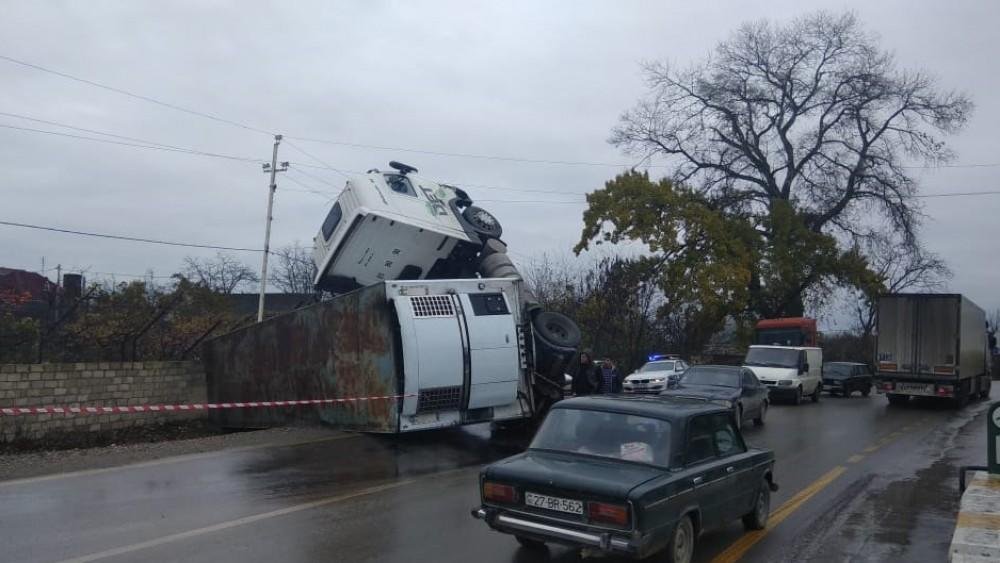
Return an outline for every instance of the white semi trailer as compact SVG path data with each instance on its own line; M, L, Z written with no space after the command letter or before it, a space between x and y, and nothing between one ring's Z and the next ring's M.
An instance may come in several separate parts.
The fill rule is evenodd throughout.
M875 384L879 392L885 394L891 404L903 404L913 397L935 397L950 400L961 407L971 399L988 397L991 385L986 318L984 310L960 294L885 294L879 298L877 313L876 364Z

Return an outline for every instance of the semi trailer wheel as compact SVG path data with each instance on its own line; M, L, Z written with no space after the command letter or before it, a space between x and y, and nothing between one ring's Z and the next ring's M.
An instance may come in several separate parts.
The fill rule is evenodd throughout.
M474 205L470 205L462 211L462 216L469 225L474 229L476 233L485 238L499 238L502 234L502 227L497 219L491 214L485 210Z
M544 342L556 347L565 349L578 347L582 336L579 328L576 323L564 315L554 312L543 311L537 314L532 321L532 326L536 335Z

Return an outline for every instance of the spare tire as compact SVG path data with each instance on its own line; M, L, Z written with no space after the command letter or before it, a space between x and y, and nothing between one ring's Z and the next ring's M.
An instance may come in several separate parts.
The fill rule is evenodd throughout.
M577 324L567 316L554 312L544 311L537 314L532 321L532 325L535 335L546 344L553 347L563 349L575 349L580 345L582 334Z
M498 220L492 214L477 206L471 205L462 211L462 217L476 233L485 238L499 238L502 234L502 228Z

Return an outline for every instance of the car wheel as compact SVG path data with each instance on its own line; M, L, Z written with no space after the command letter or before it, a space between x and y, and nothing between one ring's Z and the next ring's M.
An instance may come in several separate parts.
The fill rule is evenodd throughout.
M757 426L763 426L765 422L765 419L768 407L768 401L762 401L760 411L758 417L754 419L754 424Z
M742 519L744 526L747 530L761 530L765 528L769 517L770 507L770 489L769 484L765 479L761 484L752 512L743 516Z
M821 385L817 384L811 396L811 399L813 403L817 403L820 401L821 389Z
M527 549L541 549L545 547L545 542L539 540L533 539L518 535L515 535L515 538L519 544L523 547Z
M869 397L872 389L872 387L870 384L861 389L861 393L863 397Z
M793 405L801 405L803 397L802 386L798 386L796 390L795 394L793 398Z
M693 555L695 538L693 525L690 516L686 515L681 518L675 528L670 542L667 549L667 556L666 561L669 563L689 563Z

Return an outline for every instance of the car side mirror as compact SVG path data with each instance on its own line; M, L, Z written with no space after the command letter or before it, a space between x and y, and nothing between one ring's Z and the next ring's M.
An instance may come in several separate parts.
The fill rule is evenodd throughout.
M799 374L808 374L810 369L810 367L808 363L804 363L800 368Z

